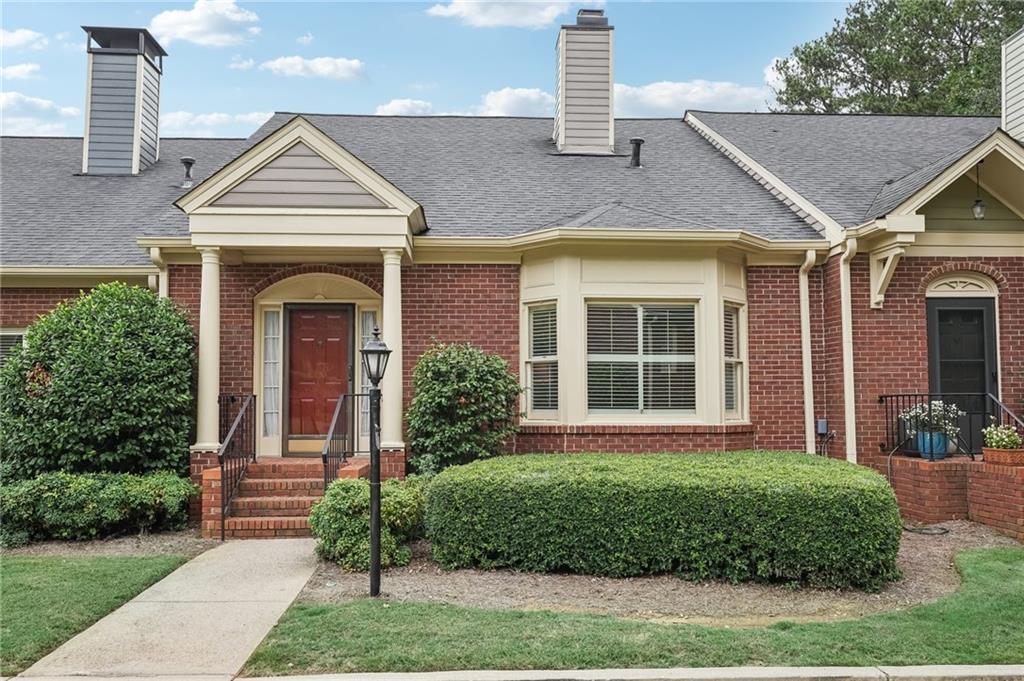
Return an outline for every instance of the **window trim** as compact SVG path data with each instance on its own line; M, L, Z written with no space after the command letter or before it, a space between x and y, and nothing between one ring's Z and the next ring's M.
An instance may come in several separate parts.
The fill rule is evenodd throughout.
M24 348L26 344L27 336L27 327L0 327L0 336L21 336L21 344ZM0 362L2 362L1 358Z
M746 303L723 296L721 305L722 315L721 341L719 355L722 366L721 403L723 418L726 422L746 421L749 391L747 351L748 347L747 336ZM725 311L728 307L737 310L736 326L737 336L737 349L736 356L732 358L725 357ZM732 410L728 409L725 403L725 378L730 361L739 372L737 383L738 398L736 408Z
M526 418L549 421L558 420L561 409L561 402L563 392L561 388L562 378L559 356L559 340L560 312L557 300L530 301L525 304L525 336L526 352L524 352L524 395ZM556 381L555 385L557 405L555 409L534 409L532 397L533 384L533 367L538 364L553 364L556 368ZM533 311L546 309L555 310L555 355L533 356Z
M583 403L587 421L598 422L614 417L613 423L627 423L632 420L647 423L653 419L681 417L687 421L698 418L700 413L701 383L700 352L702 319L699 299L682 298L648 299L622 298L584 298L582 314ZM693 309L693 320L694 353L690 354L644 354L643 318L641 310L645 307L689 307ZM694 370L694 409L647 409L643 408L644 388L643 366L647 363L692 363ZM588 352L589 323L589 312L590 306L628 306L637 309L637 353L628 355L592 353ZM590 407L589 392L589 364L593 356L595 361L636 363L638 370L637 409L594 409ZM674 418L672 423L683 422L678 418Z

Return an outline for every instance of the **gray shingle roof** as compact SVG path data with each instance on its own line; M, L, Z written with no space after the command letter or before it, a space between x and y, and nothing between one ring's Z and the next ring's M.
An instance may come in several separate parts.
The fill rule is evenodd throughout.
M815 239L820 235L771 196L679 119L617 119L616 124L617 150L622 156L559 156L550 140L552 119L534 118L346 116L302 114L305 118L423 206L430 235L507 236L533 231L615 200L685 221L688 229L741 229L772 239ZM644 137L643 169L629 168L628 138ZM296 115L278 113L250 138L254 144ZM620 227L666 228L648 224L642 221Z
M137 176L80 176L82 144L81 138L34 138L4 137L0 139L0 262L5 266L131 266L151 264L148 256L135 242L140 235L177 236L188 235L187 217L171 203L184 192L179 187L183 173L179 158L191 155L200 159L193 173L200 180L235 156L246 143L241 139L162 139L161 160Z
M306 115L308 120L424 206L429 236L511 236L549 227L602 227L707 230L742 230L774 240L819 239L820 233L683 121L672 119L620 119L615 123L620 155L606 157L557 155L550 141L550 118L411 117ZM195 177L203 179L296 115L279 112L249 139L163 139L159 163L135 177L80 177L81 139L3 137L0 142L0 263L6 266L147 265L149 259L135 243L138 236L188 236L187 219L172 203L180 194L180 156L196 156ZM855 225L891 209L997 128L999 119L988 118L695 113L698 118L724 136L842 224ZM642 169L628 168L628 138L645 137Z
M848 227L885 214L943 171L998 128L1000 120L995 117L767 114L691 112L693 116L724 137L842 225Z

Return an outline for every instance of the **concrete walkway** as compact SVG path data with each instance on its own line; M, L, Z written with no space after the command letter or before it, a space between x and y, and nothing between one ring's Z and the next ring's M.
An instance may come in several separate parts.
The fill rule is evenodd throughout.
M54 678L73 676L136 678L173 677L180 679L200 677L205 681L233 678L310 578L316 566L312 538L228 542L195 558L22 672L21 677Z

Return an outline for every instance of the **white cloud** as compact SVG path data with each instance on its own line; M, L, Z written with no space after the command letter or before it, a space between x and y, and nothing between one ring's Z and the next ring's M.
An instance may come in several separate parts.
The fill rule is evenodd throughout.
M227 126L238 125L243 125L255 127L260 125L273 115L269 112L254 112L231 114L219 112L203 113L195 113L187 111L175 111L162 114L160 120L161 134L200 137L211 137L218 134L218 128L222 129Z
M510 27L540 29L551 26L558 18L569 11L572 2L484 2L472 0L452 0L446 4L436 4L427 9L427 14L437 17L455 18L465 25L476 27Z
M553 115L555 99L552 95L537 88L518 88L506 87L499 90L490 91L483 96L481 104L472 109L472 115L489 116L549 116Z
M239 55L234 55L229 63L228 68L235 70L242 70L242 71L251 69L256 64L253 58L244 59Z
M48 43L48 39L41 33L27 29L22 28L11 31L0 29L0 47L10 49L28 47L34 49L43 49Z
M50 100L29 96L13 91L0 92L0 133L10 135L30 135L51 136L68 134L67 125L68 121L79 116L80 111L77 107L62 106Z
M764 81L765 85L777 91L783 86L783 78L778 72L778 66L783 59L775 56L764 68L763 73Z
M309 45L314 41L314 37L311 32L307 31L304 35L298 37L296 40L297 43L303 45Z
M237 6L235 0L196 0L194 6L187 10L167 10L158 14L151 20L149 30L165 47L177 39L204 46L221 47L241 44L251 37L259 34L261 29L253 24L259 21L259 16L255 13Z
M614 88L616 116L681 116L688 109L751 111L763 109L771 94L766 86L745 86L726 81L691 80L682 82L660 81L641 86L634 86L616 83Z
M317 77L335 80L350 80L361 76L365 71L365 65L358 59L319 57L308 59L298 56L287 56L260 63L260 68L281 76Z
M415 99L403 98L405 99L393 99L385 104L380 105L376 107L375 114L380 115L402 116L403 115L428 115L432 113L432 103L428 101Z
M0 77L7 79L28 79L34 77L40 70L40 65L33 63L25 63L23 64L17 64L9 66L0 67Z

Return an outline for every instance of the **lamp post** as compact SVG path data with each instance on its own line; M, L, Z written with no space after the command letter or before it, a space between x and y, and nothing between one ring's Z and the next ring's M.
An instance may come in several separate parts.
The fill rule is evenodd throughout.
M370 596L377 597L380 593L380 578L381 574L380 545L381 504L380 491L380 418L381 392L379 386L384 374L391 351L380 338L380 329L375 326L371 338L361 350L363 365L367 377L371 385L368 396L369 400L370 481Z

